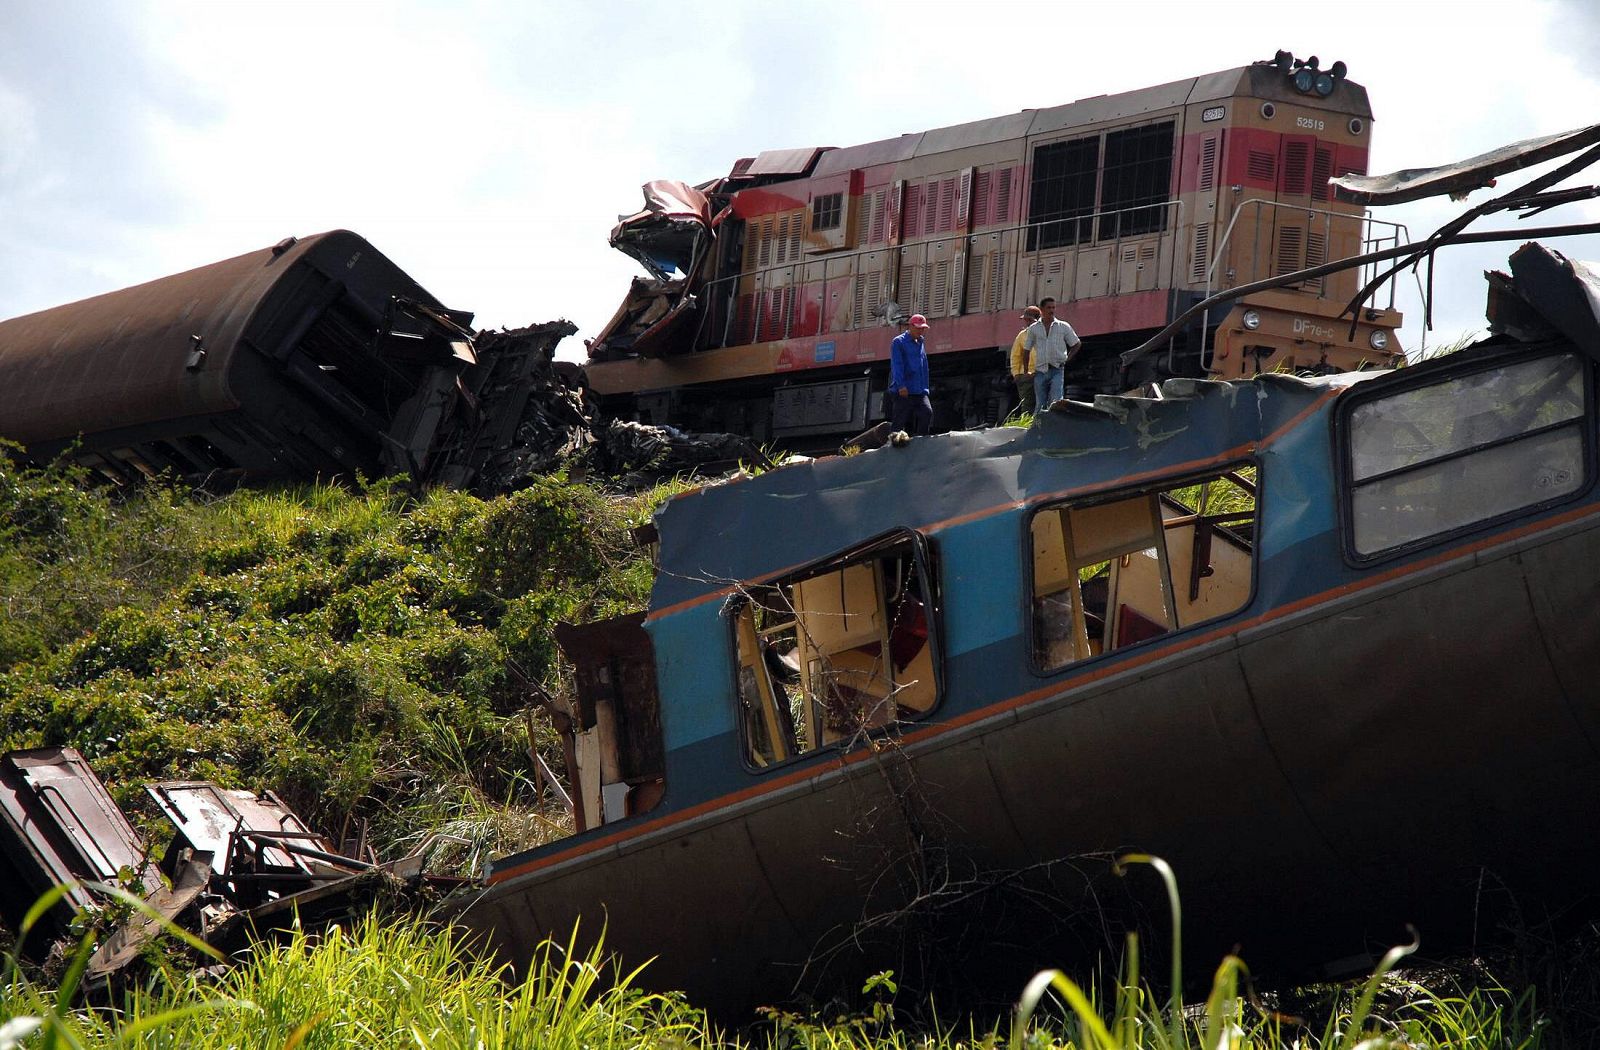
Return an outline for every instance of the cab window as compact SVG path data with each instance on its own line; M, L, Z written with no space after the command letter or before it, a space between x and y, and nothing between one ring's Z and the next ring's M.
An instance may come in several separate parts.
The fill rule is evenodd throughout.
M1586 485L1589 472L1584 418L1589 415L1587 369L1580 356L1568 353L1498 365L1377 396L1354 395L1343 411L1350 546L1357 558L1371 559L1573 495Z

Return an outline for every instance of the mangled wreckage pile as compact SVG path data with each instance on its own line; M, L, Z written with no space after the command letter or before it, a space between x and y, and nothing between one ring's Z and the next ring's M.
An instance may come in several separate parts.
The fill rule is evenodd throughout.
M744 440L604 420L578 366L554 360L557 345L577 329L563 320L506 331L473 332L471 313L447 309L362 238L346 230L297 239L183 273L0 323L0 437L19 443L36 463L65 456L118 485L166 473L215 485L292 478L408 475L417 483L438 483L491 496L555 469L638 481L701 467L761 461L760 452Z
M464 885L464 879L429 873L425 869L442 837L430 837L403 859L380 863L360 837L336 848L309 828L273 793L224 788L207 781L173 781L148 784L150 798L175 829L159 865L82 756L75 749L55 747L8 753L0 758L0 920L23 936L22 951L43 961L83 912L108 902L96 885L123 886L143 898L151 914L137 911L97 947L84 970L88 989L99 989L123 976L166 923L178 923L224 953L234 952L263 935L295 925L311 930L383 901L423 903ZM30 929L24 927L29 910L57 885L68 888Z

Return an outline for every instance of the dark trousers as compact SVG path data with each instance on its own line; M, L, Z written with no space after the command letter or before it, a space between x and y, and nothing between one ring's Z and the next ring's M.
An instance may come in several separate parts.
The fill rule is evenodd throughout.
M1018 412L1032 414L1036 411L1035 389L1032 372L1013 376L1018 395Z
M896 391L889 391L889 415L892 428L896 430L902 430L913 436L930 434L932 415L931 402L927 394L914 394L903 396Z

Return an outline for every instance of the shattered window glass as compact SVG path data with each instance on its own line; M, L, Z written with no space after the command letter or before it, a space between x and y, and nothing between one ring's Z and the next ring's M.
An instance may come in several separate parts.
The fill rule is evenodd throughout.
M1352 543L1357 554L1371 555L1483 522L1575 493L1586 481L1585 437L1581 424L1586 412L1586 370L1578 356L1566 353L1489 369L1357 405L1349 414Z
M1363 480L1581 417L1585 409L1584 370L1577 356L1554 356L1483 371L1419 389L1410 390L1360 405L1350 415L1352 478Z
M1032 652L1036 669L1048 671L1234 613L1248 604L1253 585L1256 500L1255 468L1244 467L1218 475L1098 503L1067 503L1043 508L1029 521L1033 551Z
M767 767L827 746L855 741L867 733L928 712L937 700L932 602L915 540L905 537L780 582L746 588L732 610L738 665L739 720L745 760L755 768Z

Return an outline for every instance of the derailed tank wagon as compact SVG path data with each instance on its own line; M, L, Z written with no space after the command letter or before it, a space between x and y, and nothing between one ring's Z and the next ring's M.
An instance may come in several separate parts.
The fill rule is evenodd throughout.
M0 435L24 445L33 458L44 461L64 452L113 481L160 473L319 476L420 472L429 468L443 420L455 410L459 377L474 362L469 313L449 310L365 240L345 230L286 240L272 247L111 293L0 322Z
M1117 358L1209 293L1400 242L1398 226L1374 222L1330 190L1330 178L1366 172L1373 118L1364 87L1346 78L1343 62L1323 70L1280 51L1276 59L1158 86L850 147L776 150L738 161L726 176L697 187L666 181L646 185L646 208L614 229L611 243L647 266L613 319L590 346L589 380L608 410L645 420L780 439L855 432L880 414L894 320L920 312L934 323L929 338L938 426L969 427L994 423L1011 407L1001 350L1011 346L1021 307L1051 295L1087 345L1068 373L1069 396L1120 392L1171 376L1237 378L1268 371L1333 371L1390 366L1401 359L1392 300L1368 300L1352 323L1339 318L1362 283L1354 270L1255 294L1188 326L1159 354L1126 369Z

